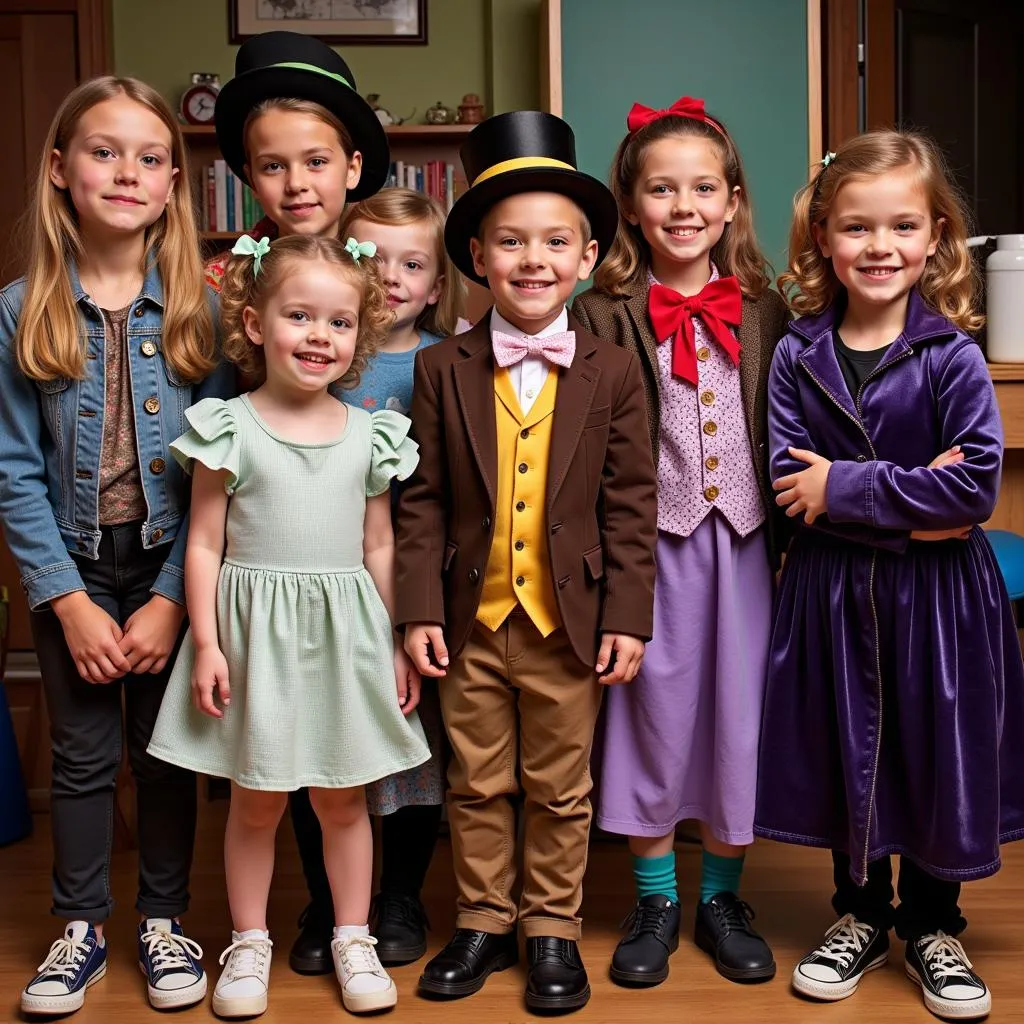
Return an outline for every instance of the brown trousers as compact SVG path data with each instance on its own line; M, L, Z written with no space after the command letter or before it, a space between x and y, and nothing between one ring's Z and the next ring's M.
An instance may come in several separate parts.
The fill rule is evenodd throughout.
M522 789L525 838L522 889L518 913L524 935L579 939L581 924L579 917L591 819L589 760L602 691L592 667L580 663L561 628L544 639L522 609L518 607L494 633L478 622L464 648L439 684L443 716L454 755L449 766L448 809L458 893L457 927L506 934L516 926L517 909L512 897L517 872L515 798Z

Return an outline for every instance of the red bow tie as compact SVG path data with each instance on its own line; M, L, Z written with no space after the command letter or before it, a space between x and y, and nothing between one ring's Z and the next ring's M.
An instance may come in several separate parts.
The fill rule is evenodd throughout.
M742 310L742 294L736 278L732 276L709 282L697 296L686 297L666 286L656 283L651 286L649 296L649 311L656 338L661 342L673 337L672 368L673 374L696 385L698 381L695 334L692 318L699 317L711 335L723 348L735 364L739 363L741 348L729 327L739 327Z

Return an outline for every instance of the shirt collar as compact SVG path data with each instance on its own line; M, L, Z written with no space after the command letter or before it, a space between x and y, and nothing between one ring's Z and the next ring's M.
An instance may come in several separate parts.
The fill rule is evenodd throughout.
M154 257L150 257L141 291L135 301L142 299L148 300L162 310L164 305L162 279L157 262ZM70 260L68 266L68 272L74 298L76 304L87 298L87 294L82 286L76 261Z
M711 270L711 274L707 283L708 284L719 279L720 276L716 266L712 260L710 264ZM652 270L648 267L648 285L661 284L654 275Z
M527 337L523 331L506 320L496 309L492 309L489 327L492 334L496 330L515 338ZM564 306L558 317L552 323L535 335L530 337L546 338L558 333L566 332L568 328L568 313Z

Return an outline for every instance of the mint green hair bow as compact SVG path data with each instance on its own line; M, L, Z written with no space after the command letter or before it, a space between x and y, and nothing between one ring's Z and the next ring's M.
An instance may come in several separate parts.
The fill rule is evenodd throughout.
M253 256L253 276L257 277L260 271L263 257L270 251L270 240L266 237L261 238L258 242L251 236L244 233L238 240L231 251L233 255Z
M376 255L377 247L373 241L359 242L353 237L349 237L345 245L345 249L357 264L362 256L372 258Z
M822 165L823 169L828 167L836 158L836 153L828 150L820 162Z

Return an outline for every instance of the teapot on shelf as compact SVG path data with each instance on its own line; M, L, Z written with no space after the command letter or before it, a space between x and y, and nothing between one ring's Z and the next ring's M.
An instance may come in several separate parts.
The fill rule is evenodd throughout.
M439 100L436 104L428 108L425 113L425 123L435 125L444 125L456 123L457 112L451 108L447 107Z
M374 93L370 93L365 96L366 101L374 112L381 124L385 126L397 126L403 124L414 116L416 112L415 107L408 117L402 118L395 118L390 111L379 103L380 94Z
M985 279L987 330L986 357L992 363L1024 363L1024 234L1007 234L995 236L983 235L967 239L970 247L983 246L991 240L996 241L996 249L988 257L985 264Z

